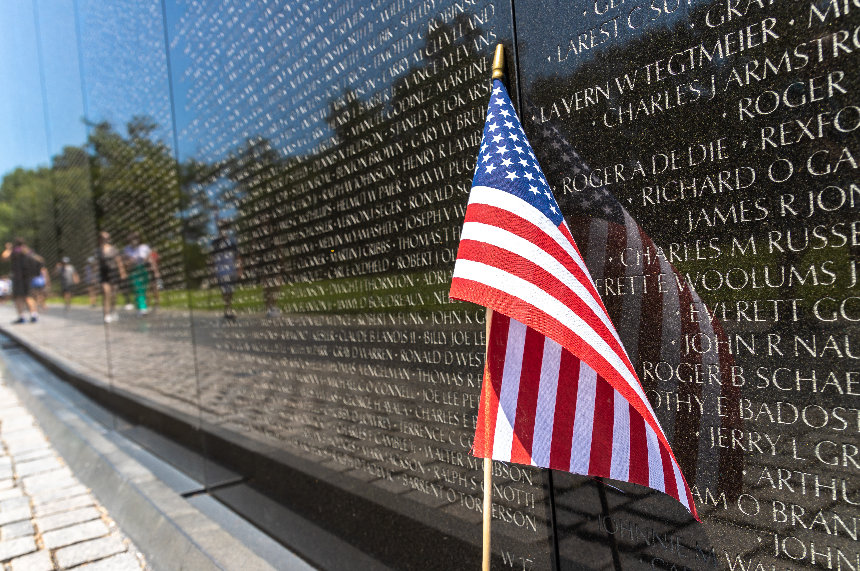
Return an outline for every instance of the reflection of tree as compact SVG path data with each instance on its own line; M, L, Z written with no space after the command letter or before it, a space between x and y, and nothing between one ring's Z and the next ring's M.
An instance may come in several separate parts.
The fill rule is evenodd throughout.
M22 237L38 252L46 252L49 245L55 246L53 219L52 212L48 207L53 201L53 183L50 169L42 168L29 170L19 168L4 177L0 190L0 233L5 241L11 241L13 237Z
M82 268L85 261L95 250L95 219L93 213L90 181L89 160L85 150L79 147L65 147L62 153L53 158L53 176L57 239L59 256L68 255L77 268Z
M185 287L184 252L184 238L182 230L179 170L171 148L155 136L159 126L147 117L137 116L127 123L125 135L120 133L108 122L93 124L88 142L91 154L91 168L94 202L99 229L110 231L116 244L123 244L129 232L136 231L158 254L161 273L168 287Z
M74 264L81 266L94 249L95 234L89 180L89 162L86 152L78 147L66 147L53 160L53 168L17 169L4 177L0 190L0 240L8 241L15 237L22 237L38 252L45 257L49 268L62 256L69 256Z
M92 150L92 169L95 200L100 227L104 229L125 232L132 230L144 232L147 239L156 247L165 247L167 240L174 239L170 232L154 232L164 220L164 206L175 206L178 197L176 165L170 147L153 137L158 126L147 117L135 117L126 126L127 133L124 137L107 122L94 125L88 142Z
M0 231L10 236L17 233L52 251L53 257L70 253L79 265L92 250L95 228L109 231L121 247L129 231L136 231L160 254L163 269L174 268L177 279L167 285L180 286L183 260L194 285L206 275L205 249L216 218L235 217L240 244L250 249L261 237L274 251L260 257L260 264L273 262L284 271L283 261L289 259L292 268L297 260L287 254L287 235L295 236L303 230L291 218L307 209L293 206L319 187L308 185L309 165L321 165L328 185L349 186L352 172L337 173L334 165L353 159L362 161L385 145L395 149L415 136L415 132L394 125L417 110L403 103L421 88L432 92L427 108L452 93L432 87L437 83L483 61L486 56L475 49L482 32L471 24L466 14L459 14L451 24L436 20L430 24L421 51L425 56L424 63L412 66L390 86L390 97L379 97L347 87L330 103L326 121L334 136L311 155L291 156L282 153L269 138L252 134L219 159L204 161L191 159L178 163L170 146L158 137L159 127L149 116L135 116L122 128L105 121L92 124L85 148L68 148L54 159L53 170L15 172L7 177L0 200ZM451 122L459 108L437 114L434 123ZM329 247L321 246L301 254L311 256L328 255ZM384 161L394 164L402 160L402 153L389 153ZM368 143L357 151L350 147L359 138ZM394 202L402 198L390 195L376 200ZM247 267L250 274L266 273L262 268ZM408 109L405 113L389 113L396 108ZM87 220L76 229L73 222Z

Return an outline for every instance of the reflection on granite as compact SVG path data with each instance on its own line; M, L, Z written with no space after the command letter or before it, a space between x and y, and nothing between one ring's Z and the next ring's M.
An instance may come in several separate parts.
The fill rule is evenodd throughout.
M571 525L593 526L559 541L562 563L577 567L584 543L607 545L619 568L860 568L856 539L858 492L856 357L856 242L853 238L858 111L851 95L858 84L856 50L839 47L857 26L858 13L833 2L623 2L539 3L526 0L516 4L527 131L613 318L693 489L704 525L696 526L667 514L663 505L632 507L635 492L606 490L609 518L570 510ZM570 496L580 488L574 483L556 485L560 526Z
M143 318L128 312L106 328L97 309L73 307L67 314L53 307L38 324L15 327L14 333L94 377L107 380L105 368L97 369L92 361L105 357L105 328L109 338L111 382L118 388L157 404L163 410L197 415L198 387L192 382L196 366L203 428L256 448L261 447L282 461L290 459L312 475L448 534L454 528L474 545L471 557L478 556L481 501L481 462L469 454L474 428L484 340L483 311L347 315L295 315L270 318L257 314L242 314L230 321L215 312L194 312L194 335L184 326L189 316L181 311L159 310ZM535 469L497 463L494 484L494 516L498 521L495 533L509 554L516 548L533 561L548 555L545 542L549 520L544 474ZM440 321L458 322L457 326L438 327Z
M734 0L516 0L515 13L506 2L275 2L228 5L191 0L120 2L79 0L75 6L88 141L53 158L54 198L39 206L39 250L52 264L69 254L87 284L96 229L109 231L122 250L137 231L154 252L143 265L126 256L128 279L116 279L120 304L151 310L145 318L124 310L107 328L99 309L48 310L39 324L14 331L123 395L200 424L210 437L205 453L248 482L243 491L221 489L223 499L301 551L319 547L290 536L261 494L359 549L380 566L451 568L477 566L481 477L470 447L484 354L483 309L448 302L447 291L488 95L489 56L496 41L510 46L510 86L532 144L694 493L703 524L697 524L667 497L644 488L496 463L494 566L510 568L710 569L859 568L856 524L858 497L857 304L856 148L860 117L851 95L857 85L857 2L738 2Z

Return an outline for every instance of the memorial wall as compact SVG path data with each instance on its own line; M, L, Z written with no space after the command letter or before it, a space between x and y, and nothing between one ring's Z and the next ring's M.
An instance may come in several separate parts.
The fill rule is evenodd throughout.
M57 9L35 0L38 10L67 9L76 53L43 51L48 131L59 122L52 101L68 92L57 66L79 66L81 110L89 134L79 147L52 150L53 191L32 213L49 268L66 255L81 272L80 299L101 291L99 261L116 253L103 300L70 308L58 329L14 330L80 371L95 399L115 409L114 426L190 473L213 495L320 568L453 569L479 566L482 474L470 453L484 361L484 308L448 300L449 284L490 92L490 58L497 42L506 44L510 92L538 158L693 492L702 523L669 497L641 486L495 462L493 492L493 569L860 569L857 530L860 500L860 430L857 256L860 240L858 169L860 4L857 0L472 0L219 3L195 0L62 2Z

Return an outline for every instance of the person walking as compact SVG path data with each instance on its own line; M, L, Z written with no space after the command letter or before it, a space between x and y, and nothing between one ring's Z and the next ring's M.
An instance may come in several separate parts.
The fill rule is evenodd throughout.
M224 319L234 320L236 316L232 306L234 290L242 271L241 260L236 239L230 234L230 221L220 220L218 224L218 235L211 242L211 256L210 260L212 271L221 291L222 298L224 305Z
M84 267L84 282L86 286L89 299L90 307L95 308L97 303L98 287L99 283L98 276L98 265L96 256L89 256Z
M74 287L80 283L80 278L76 270L68 256L64 256L61 261L56 267L56 272L59 278L64 301L65 311L68 312L70 308Z
M36 304L37 309L42 310L46 310L47 291L50 289L50 280L49 273L45 264L45 259L31 250L30 255L38 269L38 274L31 279L31 294Z
M99 275L103 297L103 305L104 323L110 323L119 319L116 310L116 298L119 281L126 279L126 271L119 251L110 242L110 234L105 231L100 231L98 238L97 256Z
M138 315L146 315L149 311L147 303L147 295L149 287L152 250L147 244L142 243L138 232L131 232L128 236L128 244L125 248L123 254L129 270L130 285Z
M17 324L26 323L25 314L29 313L29 321L34 323L38 321L38 313L35 301L31 295L30 289L32 280L40 273L40 264L32 257L32 253L22 238L16 238L13 243L6 243L4 251L0 255L0 259L11 263L12 294L18 317L13 323Z

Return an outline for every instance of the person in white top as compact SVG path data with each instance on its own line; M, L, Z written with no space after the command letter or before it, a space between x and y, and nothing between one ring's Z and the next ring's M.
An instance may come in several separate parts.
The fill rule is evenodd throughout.
M137 311L140 316L148 314L147 295L149 285L152 250L148 245L141 243L140 236L136 231L128 234L128 243L123 252L124 259L129 271L129 277Z

